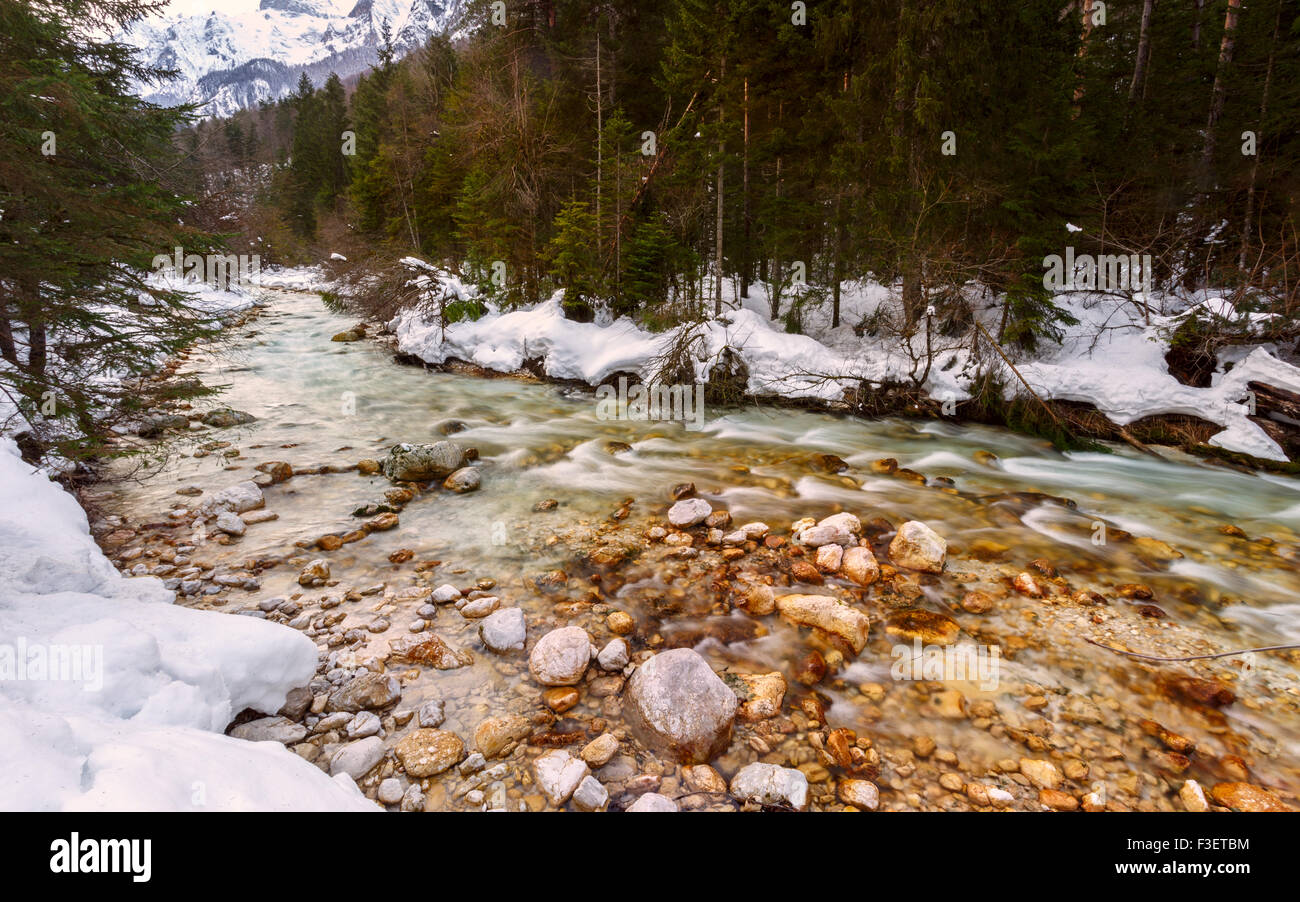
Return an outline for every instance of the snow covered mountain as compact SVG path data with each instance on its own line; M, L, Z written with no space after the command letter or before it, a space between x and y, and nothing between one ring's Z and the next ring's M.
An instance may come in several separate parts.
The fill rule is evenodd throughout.
M167 105L190 101L204 104L203 115L220 116L290 93L304 70L318 87L332 71L344 78L366 70L376 62L384 21L390 26L392 42L399 56L420 47L431 35L457 29L466 0L210 0L221 8L186 15L178 1L163 15L139 23L122 40L141 49L148 64L179 71L179 77L163 85L142 86L142 94L151 101Z

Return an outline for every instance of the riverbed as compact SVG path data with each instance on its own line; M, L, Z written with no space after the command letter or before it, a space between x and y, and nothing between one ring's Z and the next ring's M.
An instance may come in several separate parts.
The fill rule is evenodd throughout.
M670 647L693 647L724 675L780 674L785 686L774 715L739 721L729 747L710 764L724 782L754 760L799 769L809 784L808 808L871 807L854 781L875 784L879 810L1095 808L1165 810L1185 808L1184 782L1262 786L1292 806L1300 789L1300 695L1294 651L1166 665L1123 657L1084 640L1151 655L1179 656L1300 642L1300 480L1215 466L1164 449L1162 461L1117 446L1113 453L1058 453L1045 442L998 429L932 420L878 420L766 406L708 409L700 432L678 423L604 419L593 393L525 378L482 378L401 363L380 343L330 341L353 324L311 293L272 291L265 312L237 327L226 347L191 351L173 375L227 387L218 403L256 418L241 426L196 429L162 467L100 485L96 501L118 537L108 551L126 571L204 584L179 603L293 623L316 641L323 656L314 699L365 668L399 675L402 700L380 715L387 750L417 725L420 705L441 699L448 730L473 754L476 732L487 718L524 717L532 731L494 760L415 779L390 754L357 781L374 798L385 779L398 781L406 809L556 808L535 785L535 758L558 747L573 753L607 731L619 741L616 755L592 770L617 809L654 790L684 807L734 809L747 804L629 736L622 714L624 675L590 670L568 708L530 678L526 658L485 649L477 621L446 605L428 618L429 590L447 584L525 611L529 648L551 628L581 625L600 649L616 636L610 614L630 614L633 662ZM323 551L321 537L354 535L393 485L380 474L359 475L358 461L382 461L392 444L446 440L476 449L482 488L461 495L431 485L400 506L398 525ZM788 542L793 521L854 513L886 573L870 588L791 565L811 559ZM830 594L871 617L871 639L860 653L745 602L756 582L785 593ZM287 461L296 475L263 487L269 519L234 537L194 527L189 511L206 496L257 474L267 461ZM900 678L895 664L918 632L905 614L938 614L942 641L998 654L995 678L945 673ZM673 488L686 485L734 524L766 523L774 540L725 549L702 530L667 529ZM923 521L948 542L947 568L938 576L889 567L888 540L903 521ZM393 659L391 641L431 633L473 660L445 671ZM292 744L297 753L326 769L349 736L329 729ZM317 559L329 562L325 585L299 586L301 567ZM307 710L299 721L313 731L322 712ZM989 607L962 602L971 591L985 594ZM662 538L692 534L686 547ZM754 681L729 680L743 694Z

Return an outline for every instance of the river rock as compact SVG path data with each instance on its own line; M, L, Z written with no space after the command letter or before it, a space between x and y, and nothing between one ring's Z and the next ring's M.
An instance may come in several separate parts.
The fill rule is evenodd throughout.
M495 611L500 606L500 599L495 596L484 596L467 602L459 608L461 615L467 619L479 619L484 618Z
M508 715L485 719L475 730L474 737L475 745L484 757L491 759L501 754L518 742L528 737L532 732L532 724L527 718L517 715Z
M445 721L445 702L440 699L426 701L417 711L417 720L420 728L437 728Z
M610 672L617 672L623 670L630 661L630 652L627 642L621 638L614 638L600 652L597 657L598 666L603 670Z
M257 465L255 469L270 476L273 484L283 483L293 477L293 468L289 463L284 461L272 460Z
M801 810L806 806L808 785L806 776L799 769L782 767L776 765L754 762L744 767L731 779L730 790L733 796L743 800L768 805L781 805Z
M794 594L776 598L776 608L784 619L796 625L814 627L824 632L844 639L855 653L860 653L865 646L869 635L870 621L866 614L829 596Z
M297 579L298 584L305 587L309 587L318 581L323 582L330 580L330 566L328 561L323 559L317 559L308 563L300 572Z
M875 811L879 805L879 793L878 788L872 781L859 779L844 779L838 784L837 793L841 802L862 810Z
M176 430L184 430L190 427L189 417L175 414L156 414L148 417L142 421L138 427L138 434L145 438L156 438L169 431Z
M382 728L380 718L373 711L361 711L354 715L346 725L345 732L349 739L358 739L379 734Z
M405 788L401 780L395 777L388 777L381 782L377 790L377 797L380 802L389 805L400 803L405 793Z
M486 647L495 652L502 654L524 650L526 639L526 622L523 610L516 607L496 610L483 619L480 624L480 636Z
M457 493L467 493L477 490L481 484L481 477L478 469L471 467L462 467L449 475L442 484L444 488Z
M887 634L909 641L918 640L923 644L946 646L955 643L960 632L960 626L954 619L944 614L921 609L896 612L889 617L886 627Z
M591 660L591 640L586 630L580 627L572 626L554 630L546 634L534 647L529 660L529 669L535 679L544 686L564 686L578 684Z
M400 684L394 676L370 672L366 672L351 679L329 696L326 706L327 712L344 712L355 713L362 710L375 710L382 709L397 702L402 694Z
M314 697L312 691L306 687L296 687L287 693L285 703L277 713L293 721L298 721L302 719L311 705Z
M606 732L587 743L580 752L581 759L592 767L602 767L612 759L619 749L619 741L612 733Z
M429 444L402 443L392 447L382 465L382 472L391 482L419 482L443 478L462 468L466 464L465 451L458 445L449 441L441 441Z
M626 808L625 812L678 812L678 806L673 800L654 792L647 792L642 795L631 805Z
M1202 788L1196 780L1186 780L1178 793L1186 810L1190 812L1205 812L1209 810L1209 804Z
M628 684L625 695L624 716L632 730L644 744L667 752L683 764L705 763L723 752L730 743L733 722L739 702L735 694L713 671L706 660L691 648L679 648L657 654L638 667Z
M862 586L870 586L879 579L880 573L879 565L870 548L855 545L846 549L841 560L840 569L843 576Z
M574 793L582 781L591 774L586 762L573 758L568 751L556 749L542 755L533 763L533 771L536 782L551 804L557 808L563 806Z
M261 488L251 481L244 481L228 487L206 498L195 512L202 516L212 516L221 511L227 511L238 514L264 507L265 501Z
M609 797L608 792L602 784L593 776L587 775L581 781L572 796L573 804L581 811L596 811L601 809L607 804Z
M1211 794L1216 804L1241 812L1284 812L1292 810L1274 794L1263 788L1244 782L1217 783L1211 790Z
M712 512L712 506L702 498L688 498L677 502L668 510L668 520L671 525L678 528L688 528L703 522Z
M229 734L233 737L249 741L273 741L288 745L301 741L307 734L307 728L281 716L260 718L234 727Z
M245 535L247 527L247 523L236 514L228 511L223 511L218 514L215 522L215 526L218 531L237 537Z
M862 525L858 517L850 513L845 512L825 518L819 522L810 525L808 520L800 521L800 528L794 531L794 539L796 543L817 548L832 544L840 545L844 547L856 545L857 538L862 532Z
M889 547L890 560L897 566L922 572L941 573L945 565L947 545L945 540L924 523L917 521L907 521L900 526Z
M1063 778L1056 766L1047 760L1021 758L1019 762L1021 774L1028 778L1032 784L1041 789L1057 790Z
M407 774L416 778L430 777L445 771L460 761L464 756L464 745L459 736L452 732L435 729L419 728L405 736L395 747L396 756Z
M432 593L431 598L434 603L443 604L459 600L462 596L461 591L453 585L445 584L436 588Z
M329 766L331 775L345 773L355 780L359 780L379 763L384 754L384 745L382 740L377 737L368 737L342 746L331 758Z
M774 671L766 674L726 674L726 682L737 688L737 694L742 700L739 711L739 716L742 721L753 722L773 717L780 713L787 687L786 679L780 671Z
M816 549L815 564L816 568L825 573L835 573L841 568L844 551L841 545L831 543L823 545Z
M255 421L256 417L246 412L228 408L218 408L204 414L201 421L206 425L218 428L223 428L246 424Z
M473 655L462 649L453 648L438 635L416 634L389 641L389 651L397 660L433 667L439 670L451 670L473 665Z

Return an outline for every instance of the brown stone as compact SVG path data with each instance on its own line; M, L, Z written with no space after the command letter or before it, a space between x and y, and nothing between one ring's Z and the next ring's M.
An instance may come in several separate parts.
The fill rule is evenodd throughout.
M1216 784L1211 790L1211 796L1218 805L1242 812L1283 812L1292 810L1270 791L1248 783L1240 782Z
M469 666L473 663L473 657L471 653L453 648L438 636L434 635L421 640L413 637L406 637L390 641L389 646L393 657L400 661L432 667L441 670L449 670Z
M556 687L545 690L541 695L546 706L557 713L564 713L577 705L580 699L580 692L575 687Z
M475 746L487 758L497 757L531 734L532 726L529 720L521 716L512 715L486 719L475 730L474 736Z
M1079 801L1074 797L1062 791L1051 789L1041 789L1038 797L1040 802L1053 810L1064 811L1073 811L1079 809Z
M405 736L395 747L395 753L407 774L418 779L429 777L445 771L464 758L464 746L462 740L453 732L431 729L418 729Z
M956 621L946 615L921 609L896 613L889 618L886 628L888 634L910 641L919 639L924 645L952 645L960 632L960 626Z

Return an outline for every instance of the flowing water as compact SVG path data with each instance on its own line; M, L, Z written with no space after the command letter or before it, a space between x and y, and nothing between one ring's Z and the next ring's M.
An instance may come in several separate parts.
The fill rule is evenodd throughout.
M763 406L709 410L703 431L687 431L681 424L601 420L592 393L523 380L448 374L399 363L378 343L329 341L351 323L308 293L271 292L267 311L236 330L232 349L192 352L179 374L229 386L219 402L257 417L249 426L204 431L195 441L228 440L241 454L178 455L146 479L114 481L106 507L135 523L166 521L168 511L192 503L175 489L193 483L209 492L252 476L257 462L286 459L296 468L382 458L393 443L453 439L478 449L483 488L462 496L434 489L403 508L399 526L326 554L293 545L356 529L355 507L382 499L388 481L351 472L302 475L266 489L267 508L278 515L229 545L206 542L193 556L218 571L276 555L328 559L339 589L300 590L294 565L266 569L257 592L234 589L187 603L231 611L254 607L263 596L300 593L306 605L346 587L388 586L387 594L354 603L347 626L385 614L393 626L350 648L355 661L383 651L416 614L392 593L407 586L496 580L491 592L528 613L530 639L575 617L603 645L600 611L626 609L638 621L632 647L693 643L719 667L785 673L796 727L756 745L739 742L716 765L725 773L752 759L816 762L805 735L818 721L795 703L816 692L830 727L846 726L872 739L882 755L882 807L961 807L932 778L946 769L1014 789L996 763L1023 756L1081 760L1091 768L1075 790L1106 784L1132 805L1164 806L1185 777L1231 779L1220 760L1229 753L1246 759L1252 779L1287 794L1300 790L1296 668L1286 656L1264 655L1244 676L1234 660L1162 667L1124 659L1079 641L1097 624L1097 637L1150 653L1209 652L1300 641L1300 481L1212 466L1167 451L1165 462L1122 448L1113 453L1057 453L1047 443L1003 430L928 420L873 420ZM702 565L651 554L603 582L573 563L579 547L638 536L664 521L671 485L687 482L737 524L759 519L784 535L792 521L847 509L863 519L924 520L949 542L949 569L943 578L900 578L906 603L953 615L976 642L1003 649L999 686L954 680L899 686L891 677L890 640L878 626L900 602L873 590L865 595L873 623L873 644L811 690L794 679L811 640L775 616L754 619L700 594ZM430 628L475 656L471 667L425 673L406 687L402 705L437 696L449 699L447 725L467 739L485 715L539 711L538 688L519 667L482 648L475 623L444 607ZM1110 598L1103 632L1093 611L1006 592L1009 577L1044 558L1077 588L1095 589ZM1191 769L1179 778L1143 759L1153 744L1134 725L1148 717L1199 742ZM1216 675L1231 682L1240 700L1220 712L1190 705L1158 688L1166 674ZM1118 530L1167 542L1183 555L1171 563L1152 560L1128 541L1097 541ZM999 712L991 718L933 713L954 686L968 706L989 699ZM968 588L989 588L1000 602L988 615L966 615L954 606ZM1135 582L1149 586L1162 617L1150 618L1114 588ZM586 698L556 729L617 711L606 699ZM443 563L427 576L387 560L399 548ZM539 589L535 578L558 568L575 577L558 596ZM928 484L872 471L880 457L925 476ZM910 751L919 735L937 740L940 760ZM1030 751L1004 730L1044 737ZM849 467L832 474L817 459L829 453ZM1083 698L1101 714L1079 717L1071 701ZM460 805L452 790L438 796L442 808ZM555 511L533 511L546 498L560 501ZM609 518L631 498L624 521ZM1250 539L1220 532L1231 523Z

